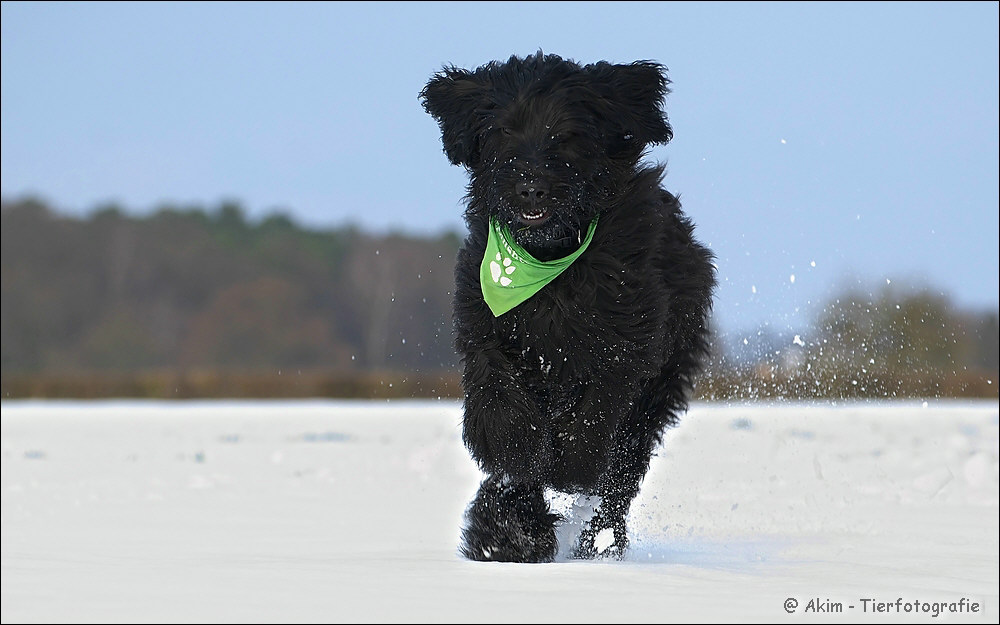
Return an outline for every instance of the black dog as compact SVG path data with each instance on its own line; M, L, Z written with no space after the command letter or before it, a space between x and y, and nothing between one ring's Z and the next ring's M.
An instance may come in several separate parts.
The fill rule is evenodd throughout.
M540 52L533 56L490 63L472 72L448 66L432 78L420 95L426 110L439 122L445 153L453 164L466 166L470 176L466 221L470 232L457 259L454 317L457 347L463 358L464 441L487 477L467 512L462 551L471 560L550 562L557 553L556 525L560 519L545 500L545 488L601 498L573 550L575 557L623 556L628 544L625 519L664 429L675 424L687 405L687 394L707 352L707 322L715 280L711 253L692 238L693 227L675 197L661 188L662 168L639 164L647 145L667 143L673 134L661 109L668 85L662 66L649 62L618 65L601 62L585 66ZM526 300L498 311L486 296L528 270L514 261L530 255L541 265L581 252L577 258Z

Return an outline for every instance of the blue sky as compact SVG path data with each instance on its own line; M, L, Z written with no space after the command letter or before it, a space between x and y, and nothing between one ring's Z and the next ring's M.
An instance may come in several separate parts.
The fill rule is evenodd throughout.
M36 194L67 213L82 214L110 200L144 213L164 202L213 206L225 199L238 199L255 218L279 208L310 227L354 223L371 230L423 233L465 229L460 217L466 175L442 154L437 126L418 104L417 95L429 77L446 63L473 68L490 60L545 51L584 62L653 59L669 67L673 91L666 104L676 139L650 152L650 159L668 163L667 189L679 194L701 237L718 255L720 281L715 318L730 333L767 324L774 329L800 328L830 296L853 284L876 291L886 284L934 288L968 309L995 309L998 304L998 3L506 3L3 3L2 9L2 195L7 199Z

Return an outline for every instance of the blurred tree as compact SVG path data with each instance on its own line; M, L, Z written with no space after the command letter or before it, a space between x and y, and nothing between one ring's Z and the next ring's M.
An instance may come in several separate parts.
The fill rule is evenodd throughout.
M112 204L101 207L86 220L58 216L36 199L2 204L2 371L70 371L147 369L185 366L236 368L450 368L455 363L449 335L451 268L459 242L455 235L433 238L365 235L352 228L327 231L304 230L285 214L272 214L255 225L247 220L240 205L226 202L210 213L196 207L162 206L151 216L139 218Z
M889 397L905 392L905 384L926 389L940 389L944 380L949 377L961 376L970 371L994 372L998 369L996 343L996 313L977 315L957 311L946 296L926 290L907 292L887 287L876 293L848 292L834 299L825 307L816 324L817 338L808 348L808 358L803 360L804 365L829 380L846 380L862 394Z
M310 310L303 289L279 278L265 277L253 281L234 285L220 292L207 308L192 319L181 348L181 364L191 366L255 369L329 366L334 367L349 367L349 355L343 343L335 340L331 325L319 312Z

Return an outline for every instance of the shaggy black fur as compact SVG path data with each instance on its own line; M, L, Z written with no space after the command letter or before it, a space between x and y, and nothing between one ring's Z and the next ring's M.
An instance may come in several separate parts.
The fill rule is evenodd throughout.
M445 152L452 163L465 166L470 176L466 221L470 232L457 259L454 317L457 348L464 359L464 441L487 477L468 511L462 551L469 559L530 562L551 561L556 553L555 516L544 499L544 488L601 497L601 503L573 549L577 557L623 556L628 544L625 519L664 429L675 424L687 405L687 395L707 349L707 322L715 280L711 253L692 238L693 227L675 197L660 187L663 169L639 163L647 147L669 141L673 134L661 109L668 83L661 65L643 61L621 66L602 62L585 66L540 52L533 56L490 63L472 71L448 67L434 76L420 94L425 108L440 124ZM482 298L479 277L491 215L508 224L518 242L539 260L561 258L575 249L592 218L600 218L590 247L567 270L528 301L495 318ZM614 544L599 553L594 538L606 528L613 531Z

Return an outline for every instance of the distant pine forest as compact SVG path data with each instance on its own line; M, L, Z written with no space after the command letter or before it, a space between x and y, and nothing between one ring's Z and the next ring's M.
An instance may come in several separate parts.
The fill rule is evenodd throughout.
M211 209L165 206L144 217L111 205L81 217L69 217L36 199L2 202L0 272L0 396L4 398L286 398L309 397L380 398L459 398L459 363L450 340L453 266L461 235L370 234L351 226L320 231L303 227L281 213L251 222L238 204L226 203ZM941 295L928 291L906 293L838 293L811 324L810 342L788 341L741 351L715 335L712 358L695 387L697 400L807 399L998 398L998 311L961 311Z

